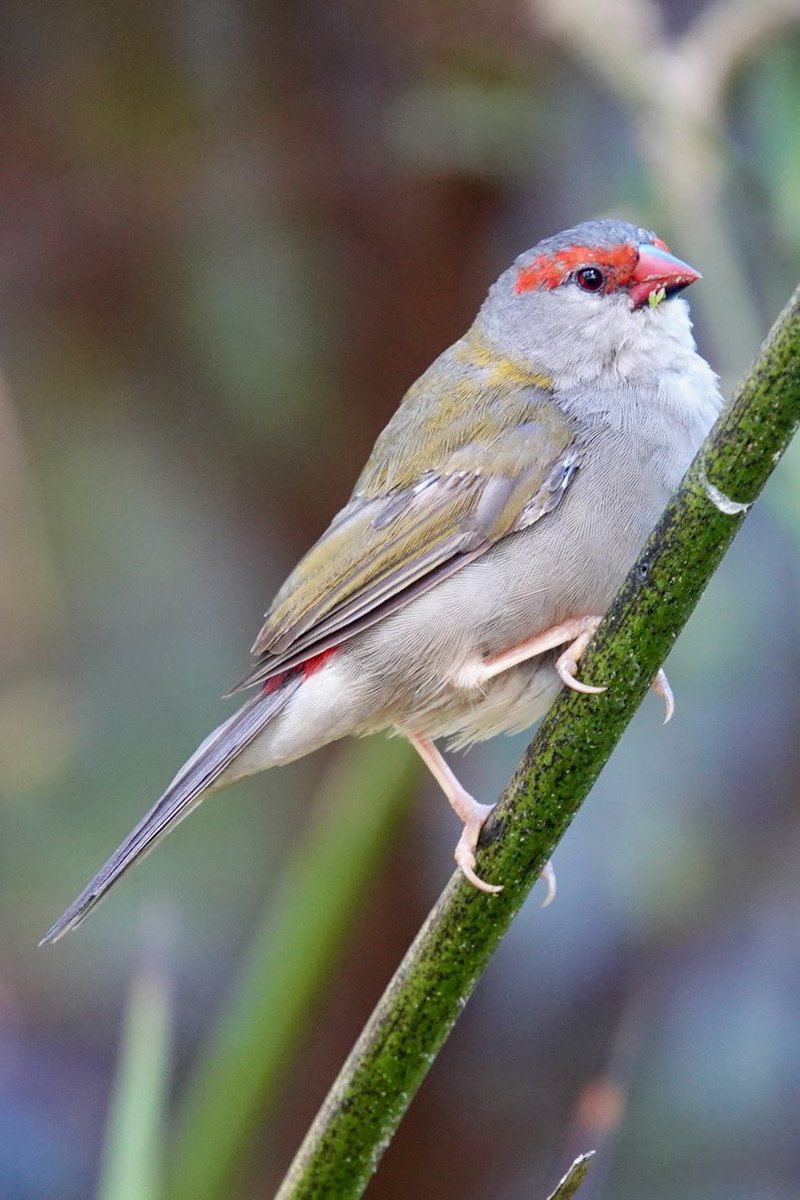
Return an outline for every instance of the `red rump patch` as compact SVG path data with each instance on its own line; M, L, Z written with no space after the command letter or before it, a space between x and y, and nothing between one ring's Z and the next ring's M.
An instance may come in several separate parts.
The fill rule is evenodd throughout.
M323 666L335 653L338 647L333 646L304 661L300 666L304 676L307 677Z
M277 691L288 677L300 671L305 679L322 667L339 647L334 646L322 651L294 667L276 674L267 679L262 686L262 694L270 695Z
M611 248L600 249L583 246L568 247L551 255L539 255L529 264L519 269L514 290L518 294L535 289L552 289L559 285L573 271L582 267L598 267L605 270L608 280L605 291L627 284L638 262L638 250L633 244L624 243ZM663 243L657 243L664 249Z
M284 671L272 676L265 681L262 686L262 694L266 695L270 695L279 689L289 673L288 671Z

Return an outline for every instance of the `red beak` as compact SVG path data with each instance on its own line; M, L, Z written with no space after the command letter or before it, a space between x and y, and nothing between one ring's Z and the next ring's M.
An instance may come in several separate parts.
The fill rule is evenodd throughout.
M700 273L665 249L651 243L643 243L638 246L639 257L628 287L632 308L637 309L649 302L652 295L656 304L662 299L674 295L700 278ZM664 295L655 300L656 295L663 291Z

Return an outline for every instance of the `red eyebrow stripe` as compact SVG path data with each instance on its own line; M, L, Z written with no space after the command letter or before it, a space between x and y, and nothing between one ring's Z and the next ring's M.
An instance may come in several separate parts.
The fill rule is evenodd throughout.
M538 255L531 263L519 269L515 285L515 292L519 294L536 288L551 289L559 285L571 271L580 266L597 266L610 268L616 284L624 283L635 267L638 257L636 246L624 243L615 247L601 250L585 246L570 247L550 255Z

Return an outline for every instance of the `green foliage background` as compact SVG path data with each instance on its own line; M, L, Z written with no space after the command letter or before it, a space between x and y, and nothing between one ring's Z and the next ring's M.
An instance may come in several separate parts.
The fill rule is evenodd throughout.
M270 1195L345 1052L448 873L456 829L434 786L405 766L400 746L336 748L214 800L125 882L86 928L48 952L35 941L227 706L216 698L238 677L269 596L346 495L374 437L415 375L464 327L498 269L539 236L598 213L651 224L705 274L691 295L701 345L728 382L738 377L800 273L800 9L787 5L667 4L617 3L326 3L253 5L245 0L172 0L163 4L5 6L0 18L4 55L0 91L0 363L0 892L0 1194L31 1200L111 1197L128 1142L148 1146L139 1198L178 1191L195 1156L189 1136L209 1051L238 1018L251 1054L275 1061L273 1083L253 1088L235 1138L204 1138L231 1154L214 1196ZM524 909L409 1114L369 1195L519 1198L542 1194L587 1144L601 1151L580 1196L770 1200L797 1195L800 1155L788 1113L800 1074L797 694L800 453L783 463L670 660L679 712L663 732L658 706L645 706L558 854L558 904ZM713 22L728 8L742 37L714 107L647 54L701 30L695 80L711 80L729 46ZM475 793L494 798L524 743L504 739L472 753L459 767ZM274 933L286 911L324 929L304 975ZM274 1004L249 1026L241 998L262 967L283 976ZM332 806L355 791L363 797L365 823L324 835ZM120 1036L133 977L128 1047L172 1044L152 1065L143 1051L120 1057ZM318 902L285 901L309 864ZM168 1086L162 1120L146 1117ZM220 1129L234 1116L220 1092Z

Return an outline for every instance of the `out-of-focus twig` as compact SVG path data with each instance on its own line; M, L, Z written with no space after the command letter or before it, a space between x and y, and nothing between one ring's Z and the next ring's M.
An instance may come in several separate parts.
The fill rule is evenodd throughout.
M172 925L168 915L157 909L146 911L142 926L142 952L140 964L132 980L119 1061L109 1110L97 1196L98 1200L161 1200L163 1163L167 1129L166 1112L171 1045L172 993L168 964L171 957Z
M0 543L3 559L0 575L0 678L7 680L16 665L37 646L57 632L62 614L62 603L46 546L32 482L10 394L4 379L0 374Z
M722 124L725 97L735 72L760 52L764 45L792 27L800 28L800 6L796 0L761 0L756 5L750 0L716 0L700 13L676 47L690 66L692 86L697 89L700 108L711 122Z
M588 1171L591 1161L594 1156L594 1150L579 1156L572 1164L569 1169L556 1188L547 1199L549 1200L571 1200L576 1194Z
M734 73L769 41L790 27L800 27L800 7L795 0L715 0L679 38L669 38L654 0L528 0L536 26L588 68L628 110L634 122L643 159L648 164L659 228L669 230L679 241L681 253L701 264L716 286L697 302L715 345L716 358L733 377L740 374L758 341L759 324L742 266L726 224L726 191L731 185L724 125L725 98ZM725 295L725 305L719 305L718 296Z

